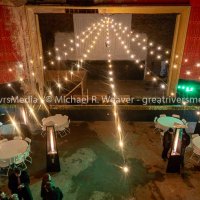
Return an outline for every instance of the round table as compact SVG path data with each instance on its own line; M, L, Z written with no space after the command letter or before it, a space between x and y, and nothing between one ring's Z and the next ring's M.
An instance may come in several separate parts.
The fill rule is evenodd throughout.
M17 155L25 153L28 147L28 143L26 141L22 140L9 140L9 141L1 143L0 144L0 159L3 159L8 160L17 156Z
M68 116L59 114L53 116L51 116L43 119L42 122L44 128L49 125L54 125L56 130L58 130L63 127L67 127L69 124Z
M184 125L184 124L180 119L168 116L164 117L162 117L158 118L157 122L162 126L170 128L174 128L174 126L175 124Z
M200 149L200 136L198 136L193 139L192 140L193 145L198 149Z

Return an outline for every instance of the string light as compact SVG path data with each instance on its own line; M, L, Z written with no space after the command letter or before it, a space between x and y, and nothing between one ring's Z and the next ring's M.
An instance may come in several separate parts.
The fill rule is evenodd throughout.
M119 145L122 149L124 147L124 143L121 141L120 140Z
M57 83L57 87L60 89L61 88L61 84L59 83Z
M152 80L155 82L157 81L156 76L155 78L154 76Z
M186 75L191 75L191 72L190 71L186 71Z
M188 102L184 101L181 103L185 106L187 103Z
M162 56L161 55L157 55L157 59L161 59Z
M160 46L158 46L157 49L158 50L160 51L161 49L162 51L162 47Z
M126 166L122 167L122 168L124 172L124 173L128 173L129 172L129 168Z
M171 96L175 96L176 95L172 92L171 91Z
M19 64L19 68L23 68L23 64Z
M165 85L163 84L161 84L161 89L165 89Z
M150 55L153 55L154 53L154 51L150 51Z
M49 90L49 95L52 95L53 94L51 90Z
M149 46L153 46L153 42L151 42L150 41Z
M60 61L61 59L61 57L59 56L57 56L57 60Z

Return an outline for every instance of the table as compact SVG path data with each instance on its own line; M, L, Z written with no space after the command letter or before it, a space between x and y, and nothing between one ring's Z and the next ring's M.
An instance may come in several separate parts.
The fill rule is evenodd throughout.
M7 160L11 159L19 155L20 154L21 154L25 153L28 147L28 143L24 140L9 140L6 142L0 143L0 159Z
M198 149L200 149L200 136L198 136L192 139L192 141L193 145Z
M64 128L68 128L69 127L69 123L68 116L59 114L56 114L56 115L45 118L42 119L43 129L44 131L46 128L46 126L50 125L54 125L56 130L58 131Z
M169 116L165 116L167 117L162 117L158 118L157 122L161 125L161 126L170 128L174 128L176 126L174 126L175 124L184 125L184 124L180 119Z

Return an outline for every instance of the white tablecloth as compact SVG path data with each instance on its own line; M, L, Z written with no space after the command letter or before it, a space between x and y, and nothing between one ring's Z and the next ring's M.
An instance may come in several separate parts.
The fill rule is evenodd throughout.
M180 119L168 116L164 117L162 117L158 118L157 122L162 126L170 128L173 128L175 123L178 124L183 125L184 124Z
M26 141L22 140L9 140L9 141L1 143L0 144L0 159L7 159L5 160L10 159L16 157L17 155L25 153L25 151L26 151L28 147L28 143Z
M192 138L192 142L195 147L200 150L200 136L195 137L193 140Z
M46 128L46 126L50 125L54 125L56 130L62 129L63 128L67 128L69 127L69 123L68 116L59 114L45 118L42 119L43 129L44 131Z

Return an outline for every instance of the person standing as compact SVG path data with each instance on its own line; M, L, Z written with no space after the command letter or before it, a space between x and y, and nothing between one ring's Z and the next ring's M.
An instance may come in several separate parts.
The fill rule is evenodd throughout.
M52 182L52 179L50 174L48 173L47 173L43 175L41 187L41 191L40 195L41 193L41 198L44 200L46 199L47 188L47 184L48 182Z
M170 128L164 133L163 140L163 147L162 158L165 162L166 161L168 157L168 153L172 145L173 139L173 130L174 129Z
M46 187L45 200L62 200L63 198L63 194L59 187L55 187L52 182L47 182L46 185Z
M33 198L29 187L30 181L30 179L28 173L26 171L22 171L18 168L15 168L13 173L9 176L8 186L11 191L12 194L18 194L19 200L33 200Z
M184 156L186 147L190 144L190 137L185 130L184 128L183 130L182 140L181 147L181 164L183 168L184 166Z

